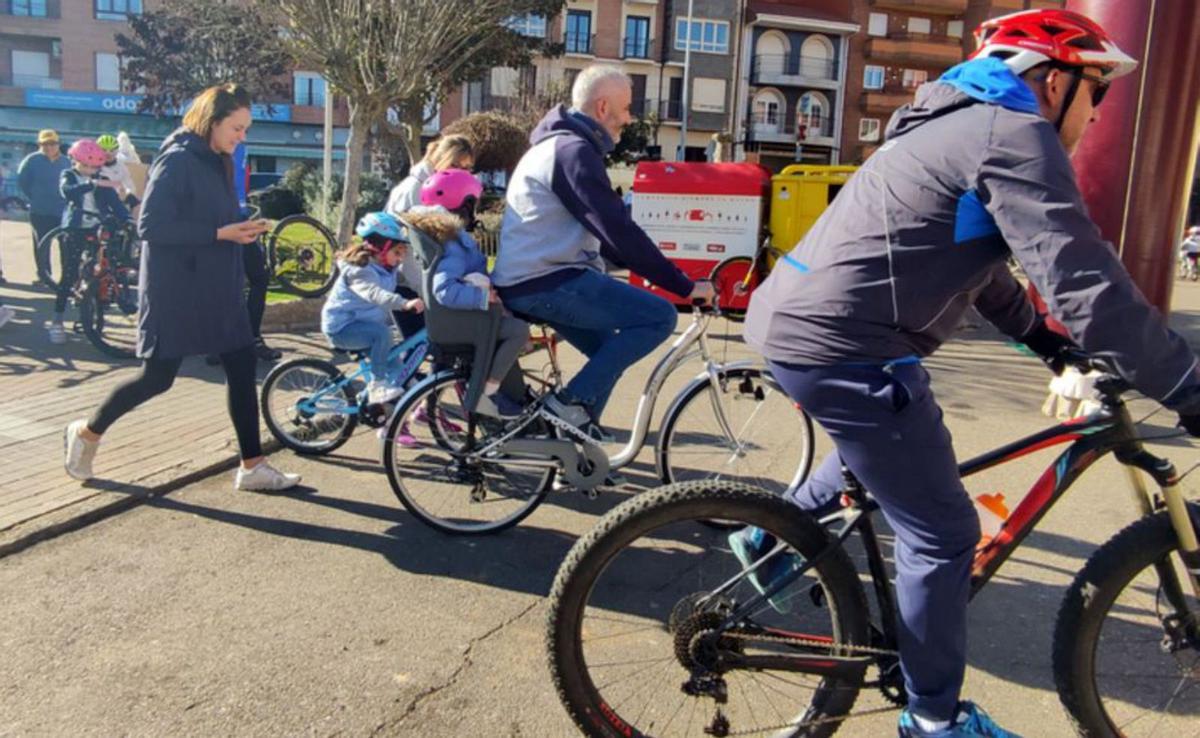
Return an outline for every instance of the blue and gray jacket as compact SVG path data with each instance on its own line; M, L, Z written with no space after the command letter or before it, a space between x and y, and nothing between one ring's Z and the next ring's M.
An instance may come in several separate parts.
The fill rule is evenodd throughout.
M132 217L115 190L104 187L98 187L93 177L83 175L72 169L66 169L60 175L60 193L67 203L61 219L61 227L74 229L91 227L105 221L115 220L121 222L128 221Z
M549 291L587 268L604 273L606 258L679 296L689 296L694 283L663 255L632 218L611 186L603 158L615 145L606 131L588 116L560 105L548 113L531 134L532 147L523 157L514 172L506 193L506 205L501 228L501 243L492 278L502 298Z
M1004 332L1020 340L1036 326L1035 312L1004 264L1011 253L1077 343L1094 355L1107 358L1142 392L1181 412L1200 412L1200 378L1195 355L1137 289L1113 249L1087 215L1068 156L1052 124L1042 117L1031 89L998 59L966 61L918 90L914 103L895 112L883 145L849 181L811 230L753 294L746 321L745 340L771 360L800 365L889 362L903 357L929 355L953 334L971 304Z

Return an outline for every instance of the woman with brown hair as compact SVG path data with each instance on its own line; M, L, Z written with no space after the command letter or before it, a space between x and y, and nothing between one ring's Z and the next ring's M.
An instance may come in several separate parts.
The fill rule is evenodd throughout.
M102 434L120 417L171 386L186 355L219 354L226 375L228 408L239 443L241 462L234 485L243 490L280 490L296 485L301 477L278 471L266 462L261 449L255 376L256 356L243 290L245 279L242 249L267 229L265 221L241 221L233 179L232 153L251 125L251 100L245 89L231 83L205 89L193 102L183 118L183 126L167 137L150 169L137 229L143 244L139 284L139 327L138 356L144 360L140 375L114 388L89 419L72 422L65 430L65 466L69 475L82 481L92 477L92 462Z

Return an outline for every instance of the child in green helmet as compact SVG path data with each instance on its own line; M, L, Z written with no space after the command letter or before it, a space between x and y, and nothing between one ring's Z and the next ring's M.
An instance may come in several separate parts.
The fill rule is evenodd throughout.
M100 169L99 176L104 179L108 179L117 182L119 186L118 195L126 206L131 210L141 202L134 193L134 185L132 177L125 163L118 158L119 141L117 137L111 134L104 134L96 139L96 143L105 151L107 158L105 165Z

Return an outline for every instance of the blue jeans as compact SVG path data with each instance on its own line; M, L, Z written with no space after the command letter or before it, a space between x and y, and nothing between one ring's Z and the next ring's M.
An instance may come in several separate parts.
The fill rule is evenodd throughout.
M588 361L566 386L564 399L587 405L594 419L598 421L618 379L627 368L651 352L672 334L677 320L676 309L667 300L594 271L587 270L549 291L505 299L505 305L515 313L549 325L577 349L588 357Z
M787 394L807 411L829 435L837 448L800 488L787 494L801 509L824 511L836 506L841 484L841 467L844 463L874 497L895 534L896 595L899 612L898 641L910 708L929 719L952 719L959 698L966 665L966 615L973 555L980 536L979 519L961 481L949 431L929 385L929 375L919 363L899 364L889 371L879 366L853 366L803 367L769 362L771 371Z
M389 354L393 344L393 335L391 326L387 324L367 321L353 321L335 333L327 334L327 338L334 347L345 350L368 350L372 374L374 380L391 381L394 377L395 367L389 366Z

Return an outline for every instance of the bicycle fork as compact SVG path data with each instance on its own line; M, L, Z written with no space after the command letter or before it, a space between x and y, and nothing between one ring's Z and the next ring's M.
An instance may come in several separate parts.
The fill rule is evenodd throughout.
M1178 542L1179 553L1194 597L1200 601L1200 543L1179 484L1179 477L1171 463L1163 459L1154 459L1155 464L1124 464L1135 502L1144 517L1165 509L1170 520ZM1178 616L1190 612L1182 584L1168 555L1154 565L1166 599ZM1160 488L1160 495L1152 494L1137 471L1140 467L1154 477ZM1147 454L1147 462L1154 457Z

